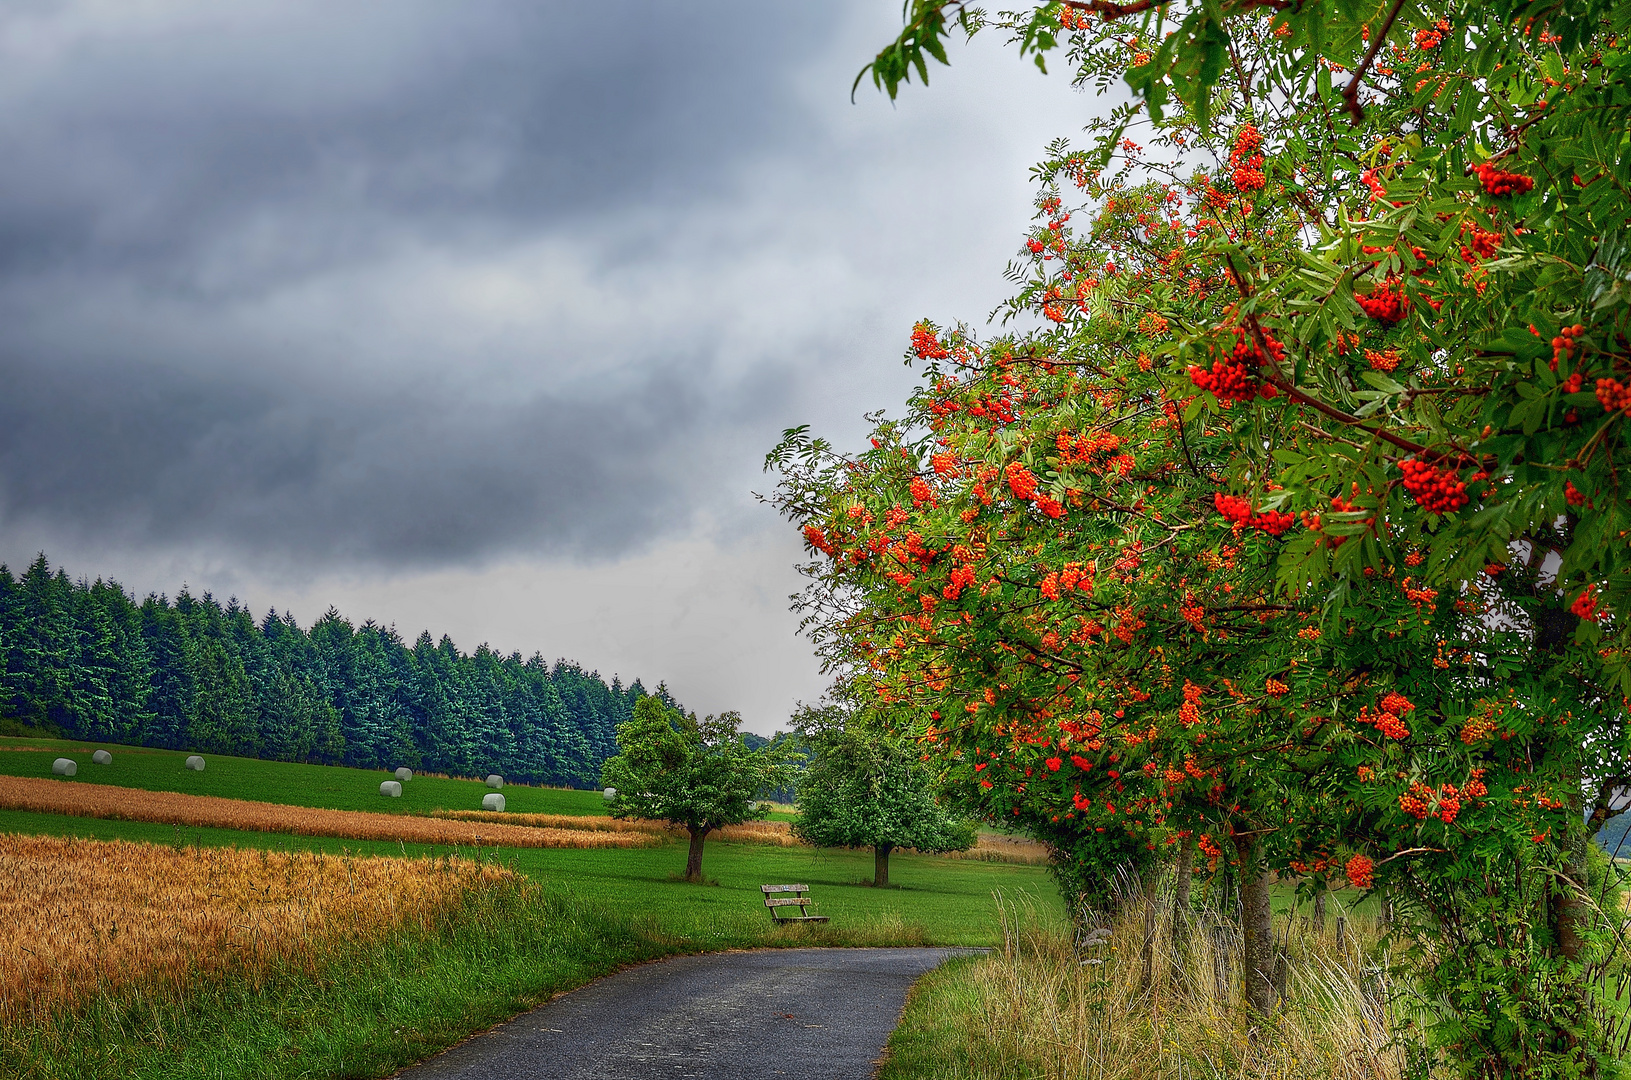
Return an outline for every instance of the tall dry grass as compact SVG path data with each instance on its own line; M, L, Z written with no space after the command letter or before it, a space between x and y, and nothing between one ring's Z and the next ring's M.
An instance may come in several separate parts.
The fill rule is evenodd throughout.
M37 778L0 776L0 808L97 818L350 839L470 846L569 848L653 846L662 840L636 833L596 833L578 829L540 828L488 821L473 822L404 815L313 808Z
M1050 864L1052 853L1050 846L1026 837L1001 835L982 832L973 848L966 851L947 853L939 857L977 861L1039 866Z
M1034 1077L1049 1080L1258 1080L1316 1077L1332 1080L1398 1080L1403 1063L1390 1047L1389 990L1372 923L1349 916L1343 945L1337 945L1333 923L1323 932L1277 919L1285 957L1283 1006L1269 1024L1252 1024L1241 1004L1239 931L1226 920L1203 914L1183 919L1175 941L1173 912L1158 900L1137 900L1121 918L1087 936L1038 918L1022 904L1001 901L1004 946L947 977L953 981L937 990L945 999L921 1007L960 1018L954 1031L939 1031L936 1063L916 1069L903 1062L884 1076Z
M158 993L180 990L198 976L235 970L256 978L274 968L315 971L324 952L343 942L378 940L409 924L427 925L457 909L476 890L516 881L511 871L474 860L335 856L304 852L274 852L219 848L177 848L134 842L0 835L0 1026L42 1026L89 998L136 988Z

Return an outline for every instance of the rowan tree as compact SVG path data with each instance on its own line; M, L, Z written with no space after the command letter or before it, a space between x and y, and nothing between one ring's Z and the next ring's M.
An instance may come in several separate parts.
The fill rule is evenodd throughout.
M1568 598L1546 557L1569 522L1543 516L1511 533L1522 498L1450 535L1438 531L1468 500L1439 457L1388 426L1402 404L1425 429L1486 397L1448 357L1445 322L1462 310L1437 294L1439 280L1476 297L1495 288L1489 221L1465 196L1416 215L1465 268L1453 281L1423 244L1354 242L1379 196L1394 202L1390 162L1431 135L1414 86L1403 109L1372 104L1358 130L1326 63L1312 63L1306 96L1275 59L1285 21L1235 19L1230 87L1197 102L1179 95L1148 141L1171 152L1152 162L1113 115L1096 152L1056 147L1041 173L1085 193L1088 209L1065 207L1057 184L1038 199L1042 222L1011 272L1022 287L1004 314L1039 316L1054 329L985 341L920 323L910 353L930 380L904 420L879 422L870 451L850 458L796 430L770 459L785 475L780 502L822 554L805 611L832 664L849 665L884 697L918 709L920 736L963 774L990 817L1062 832L1066 863L1104 879L1116 860L1192 831L1212 860L1237 856L1255 881L1271 866L1403 890L1420 941L1418 985L1442 1006L1432 1038L1465 1067L1489 1074L1607 1067L1604 1044L1584 987L1607 953L1591 944L1583 919L1581 781L1591 778L1600 818L1625 756L1624 708L1607 689L1613 655L1556 615ZM1145 38L1086 32L1074 15L1062 20L1081 79L1150 63ZM1248 1002L1265 1008L1263 939L1247 918ZM1519 185L1492 166L1477 174L1485 195L1504 199ZM1070 236L1071 212L1101 215L1088 242ZM1490 561L1478 543L1513 543L1515 566ZM1411 47L1437 49L1449 31L1431 22ZM1138 173L1168 177L1166 189L1116 187ZM1207 151L1218 165L1180 179L1179 165ZM1484 475L1475 496L1503 503L1509 492ZM1351 259L1334 278L1320 260ZM1552 350L1576 353L1572 329ZM1326 398L1308 383L1329 376Z

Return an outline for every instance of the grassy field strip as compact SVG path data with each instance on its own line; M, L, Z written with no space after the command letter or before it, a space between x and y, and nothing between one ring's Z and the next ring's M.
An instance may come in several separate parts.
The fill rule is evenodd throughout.
M426 814L439 809L478 809L489 790L481 779L457 779L421 774L403 785L402 798L388 799L379 796L379 782L393 778L387 771L209 755L205 772L191 772L182 767L188 752L73 741L0 737L0 776L49 777L55 755L77 760L79 782L344 810L399 814ZM508 811L606 817L605 802L600 792L507 784L503 790ZM111 766L93 765L90 759L95 749L106 749L114 758Z
M466 822L439 818L291 806L283 804L12 776L0 776L0 808L86 817L354 839L471 846L539 848L639 847L662 843L662 838L639 832L608 833L485 822Z
M436 818L463 821L491 822L497 824L513 824L536 827L615 833L633 833L667 837L670 831L663 823L637 820L622 820L601 816L536 813L518 813L470 810L434 810L428 815Z
M430 816L454 820L520 824L538 827L653 835L673 840L686 835L683 829L668 826L661 821L622 820L605 817L551 814L539 814L462 810L434 810ZM778 846L794 846L803 843L792 836L788 822L760 821L724 827L709 834L710 841L762 843Z
M180 987L196 976L231 969L254 975L272 967L308 969L318 949L339 936L352 941L379 940L411 921L422 925L461 900L465 891L516 878L507 868L465 860L436 860L381 857L356 859L306 852L260 852L229 848L183 849L130 842L0 834L0 1021L39 1023L93 995L117 994L130 985Z

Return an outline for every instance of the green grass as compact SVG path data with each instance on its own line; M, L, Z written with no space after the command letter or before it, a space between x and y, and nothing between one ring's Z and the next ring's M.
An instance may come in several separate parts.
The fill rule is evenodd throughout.
M490 791L483 781L419 776L404 784L401 799L380 796L379 784L393 777L389 771L291 763L206 754L206 770L197 773L183 768L188 752L38 738L0 737L0 775L50 777L55 757L71 757L79 766L75 781L159 791L179 792L310 807L395 813L423 813L446 809L480 809L482 797ZM605 802L601 792L508 785L503 790L509 812L605 816ZM94 765L90 756L95 749L106 749L114 756L112 765Z
M950 959L924 975L911 989L900 1023L890 1037L885 1057L876 1080L918 1080L933 1077L946 1078L979 1076L984 1080L1008 1080L1001 1074L992 1075L977 1069L960 1056L970 1029L978 1023L979 1001L970 991L970 978L975 976L980 958L972 956ZM1010 1076L1017 1080L1028 1073L1017 1061Z

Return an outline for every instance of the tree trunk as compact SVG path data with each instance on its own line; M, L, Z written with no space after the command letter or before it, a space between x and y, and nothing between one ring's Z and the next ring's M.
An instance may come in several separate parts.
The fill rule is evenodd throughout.
M700 882L702 878L702 859L705 837L713 830L707 826L688 827L690 838L690 843L685 874L686 880L692 882Z
M1139 992L1141 996L1150 992L1154 983L1154 947L1159 924L1159 912L1152 881L1150 886L1143 891L1142 902L1144 906L1143 937L1140 962L1141 971Z
M889 855L895 845L889 844L880 844L875 846L875 872L873 886L877 888L885 888L889 886Z
M1180 845L1177 858L1174 897L1174 905L1177 910L1186 914L1190 910L1195 846L1195 840L1192 836L1184 839Z
M1240 860L1243 945L1243 971L1246 1005L1258 1017L1266 1020L1271 1016L1277 1001L1275 982L1276 959L1274 947L1270 895L1270 877L1261 864L1260 842L1254 834L1234 837Z
M1593 913L1584 895L1588 886L1587 848L1607 816L1600 807L1594 807L1592 815L1579 830L1572 830L1565 840L1566 862L1559 877L1564 879L1551 884L1551 908L1555 938L1559 955L1575 964L1583 960L1586 947L1585 935ZM1571 822L1580 822L1584 816L1581 797L1576 795L1570 799ZM1576 791L1579 787L1578 773L1571 777Z
M1326 889L1323 885L1318 887L1313 904L1313 925L1316 933L1323 934L1326 924Z
M1195 847L1195 838L1191 836L1181 841L1177 857L1171 923L1170 971L1169 978L1175 992L1185 993L1188 983L1186 977L1191 927L1191 896Z

